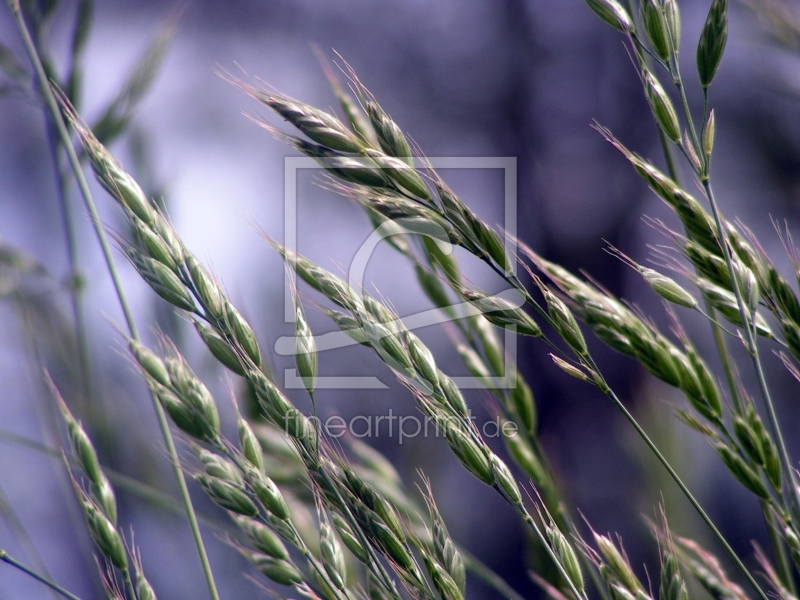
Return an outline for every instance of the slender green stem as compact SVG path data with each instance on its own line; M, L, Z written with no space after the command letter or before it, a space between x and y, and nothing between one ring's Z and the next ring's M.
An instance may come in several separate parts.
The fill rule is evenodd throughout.
M7 554L4 550L0 550L0 561L4 562L14 567L40 582L69 600L80 600L80 598L69 592L55 583L25 566Z
M608 389L606 394L616 405L664 467L720 543L726 552L754 589L762 600L768 600L768 597L745 566L719 530L674 469L645 431L612 390Z
M130 573L130 570L126 568L122 571L124 583L128 594L131 600L137 600L138 597L134 588Z
M795 598L797 595L797 589L792 570L791 564L785 543L782 537L777 533L777 525L775 517L770 508L770 504L766 501L762 500L760 503L765 518L767 531L776 557L779 571L779 575L783 583Z
M731 361L720 326L714 320L711 324L715 343L720 357L726 381L735 411L738 415L742 412L737 383L734 374ZM706 310L710 316L714 316L714 309L706 297L704 299Z
M742 321L744 334L751 360L755 369L762 398L766 408L771 430L778 444L781 466L784 476L781 491L784 501L788 500L787 508L792 508L799 513L794 473L788 453L777 418L759 355L758 347L753 330L748 324L751 320L745 304L744 299L735 274L732 258L721 216L708 176L706 175L702 182L711 207L723 254L725 260Z
M82 196L89 212L130 334L133 339L139 340L138 332L116 269L110 247L92 196L71 141L60 111L25 22L20 9L19 0L7 0L40 83L41 91L52 116ZM181 466L179 458L164 410L152 392L151 399L155 409L162 434L171 460L183 503L185 507L212 600L220 600L202 537Z

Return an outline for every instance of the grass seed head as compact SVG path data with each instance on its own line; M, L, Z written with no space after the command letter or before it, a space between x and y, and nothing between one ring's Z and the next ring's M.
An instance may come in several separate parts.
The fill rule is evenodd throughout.
M657 55L664 61L668 61L671 55L672 47L670 40L670 33L665 8L660 0L642 0L640 4L640 15L648 38Z
M162 360L142 344L135 340L129 338L128 342L130 350L136 361L147 375L160 384L166 386L170 384L169 376Z
M442 600L462 600L464 596L462 591L447 571L427 554L423 552L423 562L434 586L441 596Z
M324 521L320 526L320 549L324 567L331 580L338 589L344 589L346 577L346 566L343 553L330 525Z
M225 310L226 316L225 323L229 329L232 336L257 368L261 367L261 352L255 334L250 326L244 318L234 306L230 302L225 302Z
M516 481L507 465L494 453L489 452L489 458L494 475L496 485L502 490L504 494L511 502L519 507L522 507L522 496Z
M541 328L536 323L525 311L502 298L491 296L476 290L462 289L460 294L482 313L487 320L498 327L517 326L517 333L534 337L542 336Z
M303 576L298 569L286 560L276 559L266 555L260 554L254 554L251 559L260 572L269 579L280 585L291 586L298 584L304 581Z
M295 359L298 372L307 391L312 395L315 387L317 372L317 356L315 340L305 316L299 297L295 297Z
M282 493L273 480L268 477L260 470L253 468L245 468L245 477L247 482L252 489L258 499L270 513L279 519L285 521L290 520L290 512Z
M243 487L243 480L239 470L232 462L224 458L206 450L198 446L195 450L200 460L207 475L224 481L237 487Z
M280 538L271 530L265 525L258 520L240 515L234 515L234 519L237 525L246 535L256 549L266 555L276 559L289 560L289 554Z
M369 554L365 549L346 521L339 514L334 514L332 518L333 523L340 538L344 544L353 554L359 560L364 563L368 563L370 559Z
M234 513L250 517L256 517L258 514L258 508L242 489L222 479L203 474L199 474L196 478L212 501L221 507Z
M641 268L640 271L643 277L650 287L663 298L669 302L692 309L697 308L697 303L696 299L673 279L662 274L652 269L646 268Z
M585 586L582 571L580 566L580 562L574 549L562 532L554 527L547 527L547 536L553 550L570 579L572 583L579 592L584 592Z
M594 533L595 542L611 570L620 581L628 592L635 594L642 589L641 584L634 574L629 565L627 560L608 537Z
M371 122L373 128L378 137L378 141L383 151L388 155L405 161L408 166L413 167L413 155L409 144L400 128L379 105L374 99L367 99L364 103L365 110Z
M185 258L185 263L189 271L193 285L193 289L206 311L217 320L222 321L225 317L223 300L224 296L219 287L206 270L195 257L189 254Z
M246 420L239 416L237 427L241 451L246 460L255 468L262 471L264 467L264 461L262 448L251 426Z
M697 47L697 67L701 85L706 88L710 85L718 69L727 40L728 20L727 16L728 0L713 0Z
M213 356L222 364L233 372L241 376L245 376L245 370L242 364L240 357L232 347L230 343L217 333L213 328L198 320L194 320L194 324L196 329L201 338Z
M97 548L114 566L121 570L125 570L129 567L127 557L122 539L112 523L94 503L87 498L82 498L81 503L91 536Z
M459 389L450 377L439 371L438 376L439 382L445 398L451 409L458 415L464 417L468 415L469 411L465 400Z
M752 469L732 448L720 442L714 445L715 449L725 465L738 481L757 496L763 499L768 499L769 495L768 491L757 472Z
M678 143L681 137L680 126L674 107L669 97L659 82L649 71L645 71L643 75L643 82L646 96L651 109L657 122L664 132L673 142Z
M633 21L625 8L616 0L586 0L589 7L594 13L604 21L613 27L625 33L633 32L634 28Z

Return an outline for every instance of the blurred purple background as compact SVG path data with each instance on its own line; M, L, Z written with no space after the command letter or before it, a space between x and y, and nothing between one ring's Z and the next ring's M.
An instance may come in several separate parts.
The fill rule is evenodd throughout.
M395 120L428 156L509 156L518 159L518 236L539 252L573 270L585 269L613 292L637 303L665 329L670 324L659 302L632 271L603 251L607 241L644 263L649 245L667 242L641 220L644 214L676 223L620 155L590 127L595 120L611 129L630 147L662 165L655 126L620 35L597 19L581 0L497 0L396 2L274 0L188 3L160 75L132 121L133 133L147 150L147 172L136 173L164 194L170 215L188 247L213 268L268 348L293 329L283 322L283 266L258 231L280 238L283 231L284 158L292 152L242 115L247 110L288 131L288 127L216 74L220 70L260 79L286 94L321 108L336 104L312 50L314 43L331 59L340 53ZM790 268L771 225L770 216L797 224L800 189L800 59L770 43L752 12L734 3L728 48L711 95L717 118L714 173L724 211L747 222L779 265ZM652 517L662 488L675 531L706 541L706 533L653 462L604 397L556 370L543 344L521 340L519 362L536 395L542 436L570 502L600 531L619 531L635 566L655 560L655 547L642 516ZM116 437L103 462L177 496L144 387L133 372L112 325L122 321L87 215L71 190L84 275L96 395L101 396ZM392 458L412 490L422 468L429 478L453 536L528 597L538 594L526 575L526 542L519 521L497 495L468 476L437 439L403 444L384 437L369 441ZM67 276L66 253L39 105L13 92L0 98L0 239L32 252L58 280ZM723 471L705 442L669 418L669 402L682 402L675 392L655 382L629 360L593 344L609 380L669 450L679 468L737 548L749 557L751 539L766 540L756 503ZM40 550L55 579L84 598L97 593L96 569L81 553L89 542L71 497L65 495L62 463L0 438L0 485ZM82 113L91 121L112 97L154 31L172 12L163 2L99 2L86 54ZM0 304L0 429L59 448L62 440L53 437L54 410L31 359L29 339L12 302ZM120 492L121 522L133 527L147 573L161 599L205 597L202 576L184 520ZM299 187L299 250L329 269L341 271L370 230L360 210L302 175ZM379 374L390 390L325 391L317 398L321 414L417 414L411 398L365 348L320 354L321 374ZM157 323L183 340L190 360L219 398L228 430L232 425L224 375L199 347L187 323L166 319L164 307L117 254L142 330ZM388 247L379 249L366 276L402 315L427 306L407 264ZM442 173L463 200L493 224L502 223L503 182L495 172ZM247 565L209 529L211 556L223 598L260 597L257 588L240 574ZM694 84L692 54L709 2L683 0L684 76ZM791 446L798 451L794 382L770 360L770 374L786 403L780 409ZM42 589L9 567L0 566L0 598L42 598ZM447 373L466 373L442 329L420 331ZM50 33L57 65L67 45L73 2L63 1ZM0 40L23 57L22 47L7 8L0 11ZM462 254L467 277L483 287L500 289L498 282ZM702 320L681 313L702 351L713 351ZM105 222L111 230L123 227L115 206L95 185ZM7 523L0 520L0 547L24 557ZM136 159L125 137L111 148L135 172ZM472 391L467 401L486 418L487 395ZM334 330L324 316L309 309L315 333ZM492 598L494 594L470 578L469 598ZM68 295L52 286L53 300L69 316ZM293 366L289 357L275 357L277 371ZM214 508L194 489L198 507ZM700 100L698 85L690 90L692 101Z

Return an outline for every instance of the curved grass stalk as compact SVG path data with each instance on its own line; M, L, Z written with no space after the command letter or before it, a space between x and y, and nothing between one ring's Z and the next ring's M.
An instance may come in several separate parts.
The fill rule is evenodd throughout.
M110 247L99 217L95 204L71 141L53 92L49 84L41 62L21 12L19 0L7 0L40 84L41 90L66 152L80 191L90 215L130 334L133 339L138 340L139 335L115 266ZM220 600L207 554L181 466L180 461L164 410L152 392L151 397L166 446L173 465L173 469L190 525L212 600Z
M45 577L27 567L12 557L4 550L0 549L0 561L4 562L12 566L48 587L55 592L70 600L81 600L81 599Z

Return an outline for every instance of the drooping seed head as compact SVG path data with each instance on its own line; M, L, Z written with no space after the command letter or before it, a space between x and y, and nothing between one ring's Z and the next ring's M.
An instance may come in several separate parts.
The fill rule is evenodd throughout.
M244 318L234 306L229 302L225 302L225 311L226 315L225 322L232 336L257 368L261 367L261 356L260 349L255 334L252 329Z
M584 588L584 581L579 561L575 550L561 531L555 527L547 527L547 536L553 550L572 583L579 592L583 592Z
M122 570L127 569L128 563L124 545L120 536L112 523L92 501L84 497L81 501L83 512L92 538L99 551L116 567Z
M195 451L203 466L204 471L211 477L219 479L225 482L240 488L243 487L243 479L236 465L224 458L197 446Z
M298 569L289 562L285 560L277 559L261 554L253 554L251 559L261 573L271 580L280 585L291 586L303 582L304 578Z
M646 268L641 268L640 273L651 288L663 298L669 302L682 306L693 309L697 307L697 300L673 279L662 274L652 269Z
M374 99L369 99L364 102L364 107L367 114L377 135L379 143L384 152L390 156L395 157L404 161L411 167L413 167L413 155L410 147L401 129L381 107Z
M489 457L492 469L494 473L495 481L496 485L501 489L506 497L514 504L518 506L522 506L522 499L520 491L516 481L507 465L495 454L490 452Z
M299 298L295 294L295 359L298 372L307 391L312 395L316 386L317 366L317 356L315 340L307 321Z
M269 512L279 519L285 521L290 520L290 513L287 505L282 493L273 480L268 477L262 472L253 468L249 468L245 470L245 477L248 483L259 500Z
M225 318L223 299L224 295L217 284L195 257L190 254L186 256L185 261L189 271L193 285L193 289L206 311L215 318L220 321Z
M548 307L548 311L559 334L576 353L584 357L588 352L585 340L578 324L572 312L564 302L554 294L545 288L542 290Z

